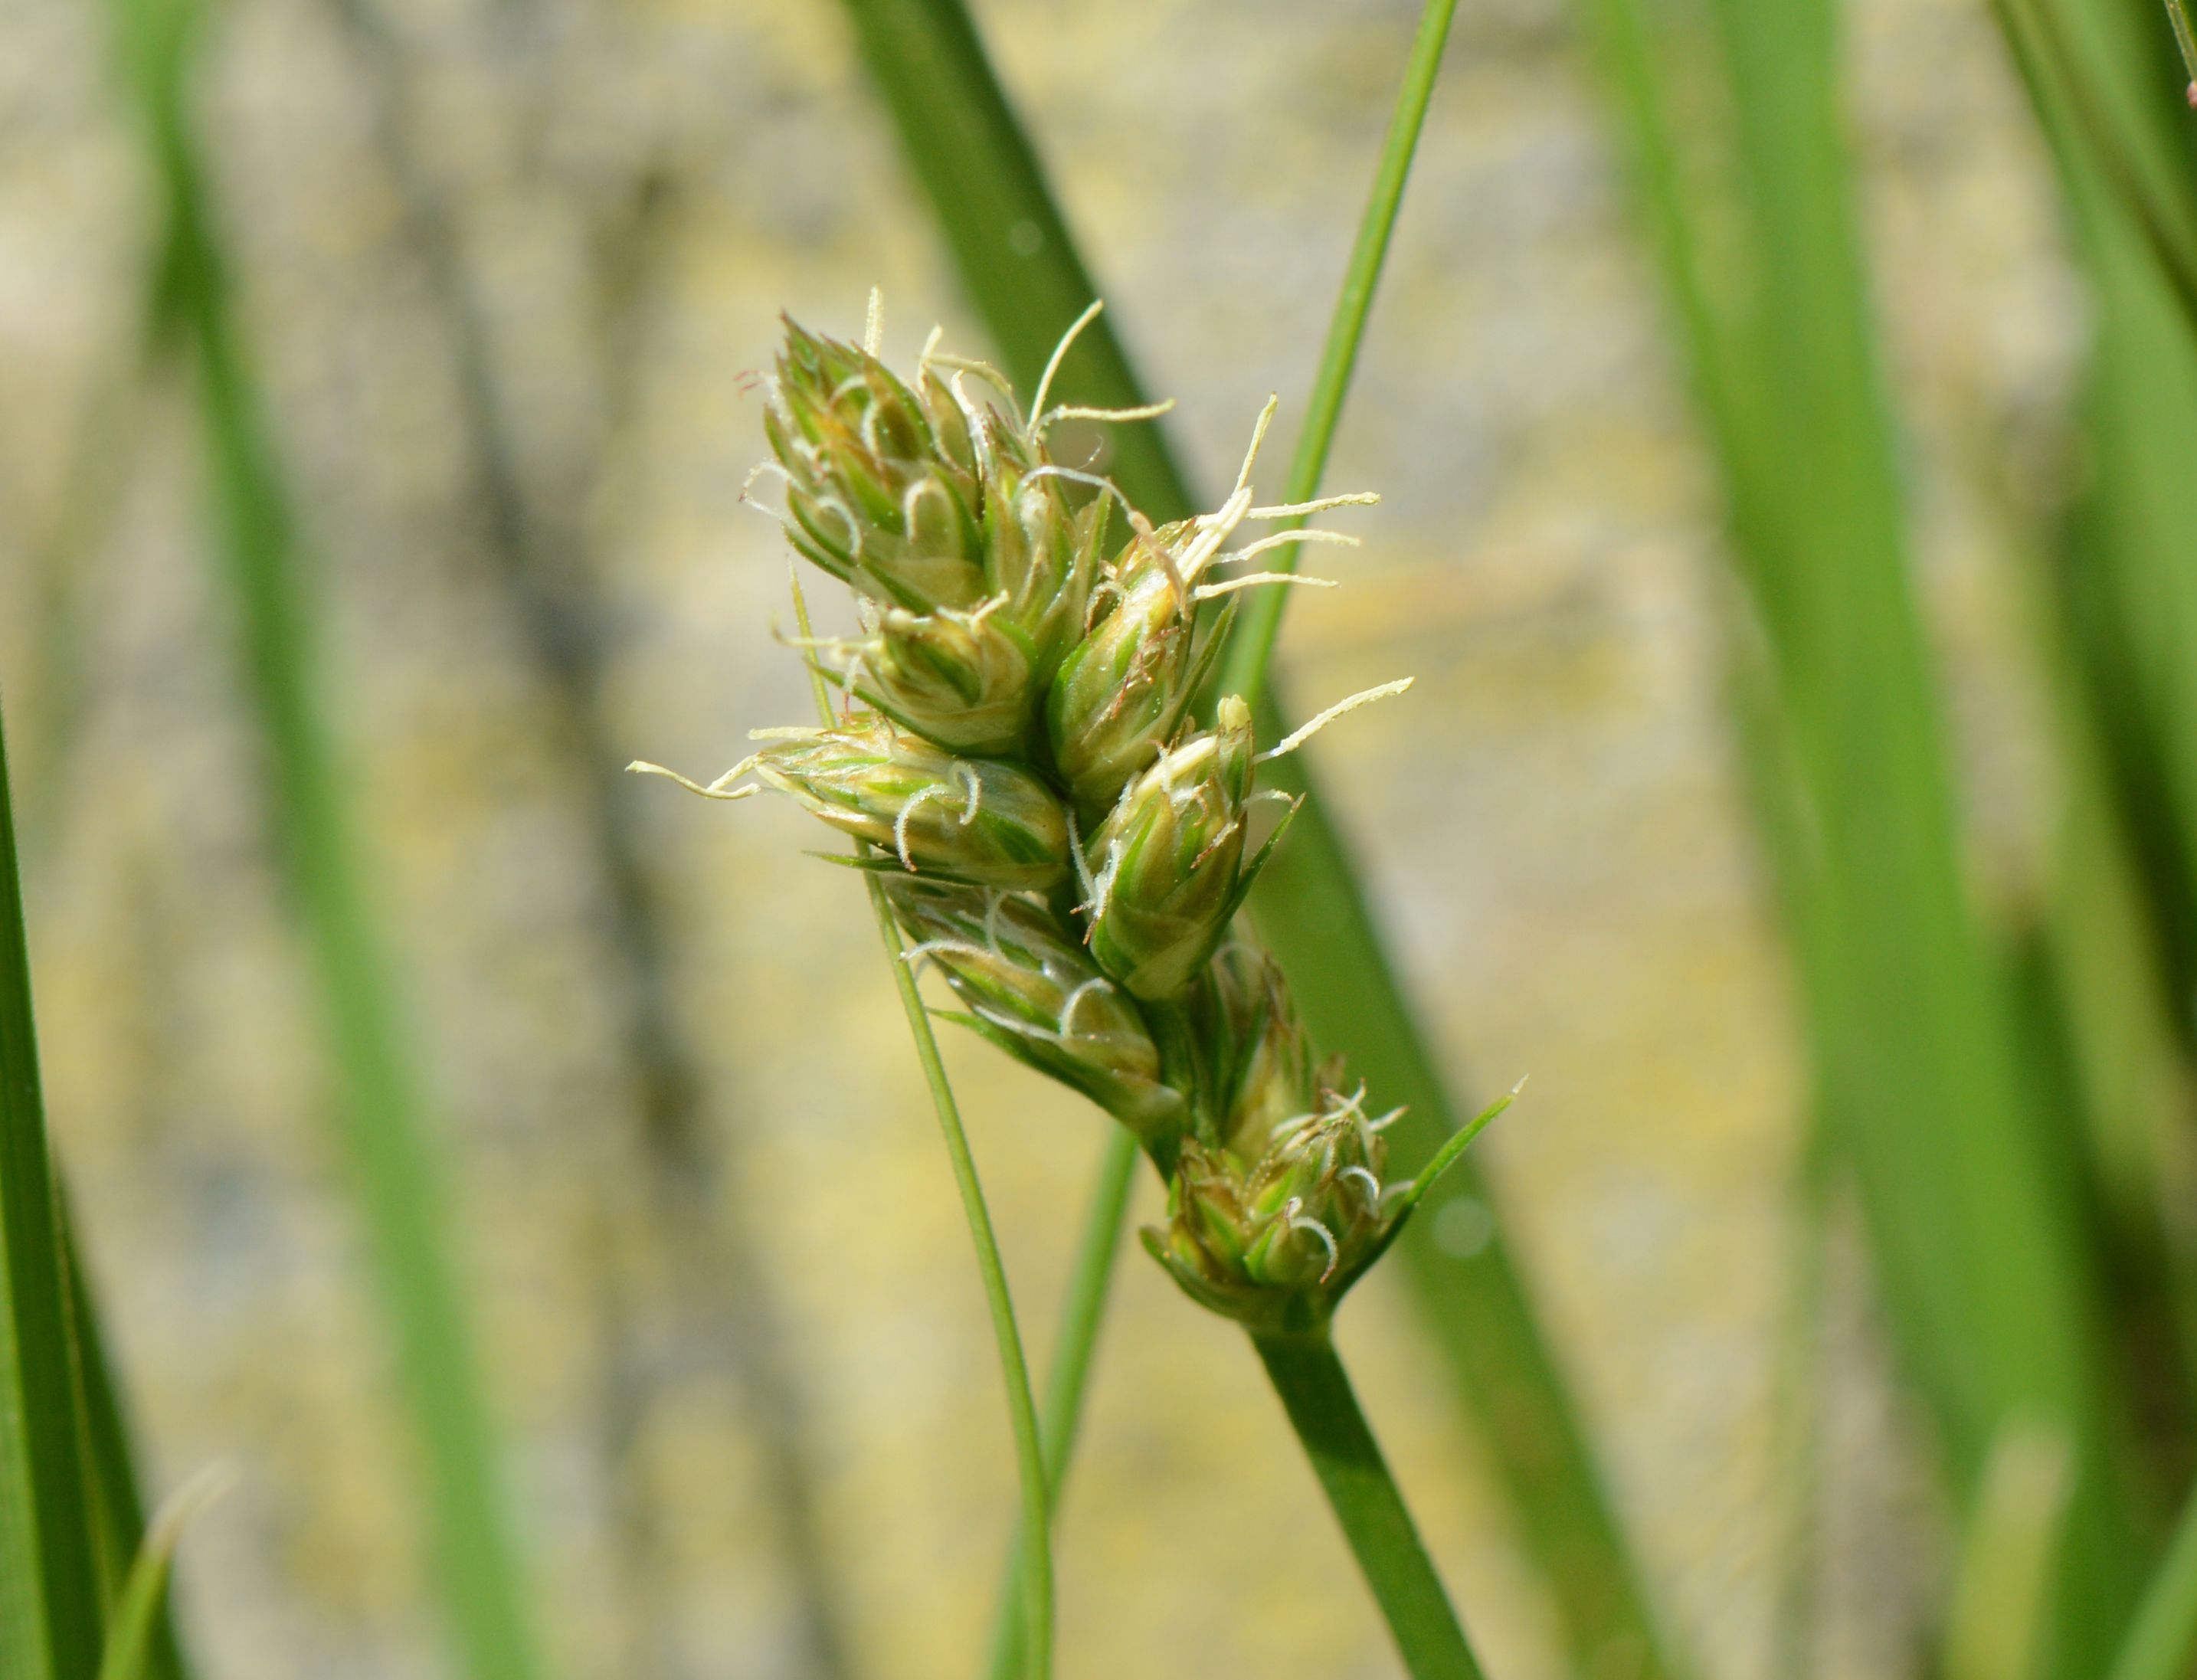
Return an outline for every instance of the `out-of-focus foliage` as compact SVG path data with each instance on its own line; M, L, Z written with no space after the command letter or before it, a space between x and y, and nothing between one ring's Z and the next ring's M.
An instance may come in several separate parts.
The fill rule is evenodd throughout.
M838 13L828 6L233 5L201 37L187 90L322 626L318 673L396 958L401 1010L448 1115L455 1225L518 1524L560 1673L965 1673L1012 1506L983 1306L859 894L803 862L791 816L605 785L635 755L730 763L751 725L802 715L776 531L739 504L778 310L851 335L881 282L903 358L938 317L977 337ZM1291 625L1282 658L1296 692L1348 693L1402 667L1420 677L1412 700L1365 715L1350 756L1322 762L1438 1043L1530 1101L1484 1144L1505 1223L1649 1575L1705 1673L1759 1669L1779 1590L1770 1425L1784 1201L1806 1100L1792 991L1726 740L1723 517L1637 239L1597 83L1555 0L1501 0L1459 20L1333 476L1379 483L1345 590ZM147 1448L149 1486L233 1457L241 1486L195 1525L181 1573L186 1626L210 1671L235 1677L420 1672L434 1660L424 1557L358 1229L317 1121L343 1096L319 1050L215 562L195 379L204 376L164 306L160 187L97 9L25 0L0 16L0 662L26 814L28 889L54 1128ZM2037 652L2024 555L2053 528L2083 458L2068 446L2088 311L2055 208L2057 183L1988 17L1956 0L1868 0L1846 9L1839 92L1867 238L1923 647L1940 664L1981 938L2058 914L2059 695ZM1190 466L1223 478L1266 392L1300 401L1417 9L988 6L980 17ZM1136 1256L1100 1351L1086 1447L1063 1526L1061 1643L1092 1672L1315 1675L1379 1660L1377 1627L1249 1362ZM1952 1536L1883 1338L1884 1274L1836 1196L1827 1251L1817 1592L1826 1676L1896 1674L1942 1606ZM1342 1326L1378 1425L1491 1671L1556 1673L1551 1613L1400 1300L1360 1291ZM1028 1321L1045 1324L1102 1121L1001 1060L948 1046ZM1669 89L1687 132L1724 107L1708 61L1679 58ZM1490 1214L1475 1196L1429 1220L1460 1257L1485 1252Z

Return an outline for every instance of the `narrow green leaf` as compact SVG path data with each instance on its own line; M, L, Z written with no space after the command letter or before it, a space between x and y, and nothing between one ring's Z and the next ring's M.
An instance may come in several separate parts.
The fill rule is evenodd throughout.
M1644 1680L1669 1672L1641 1585L1562 1375L1499 1232L1481 1236L1462 1254L1442 1246L1443 1206L1468 1203L1483 1216L1492 1192L1469 1156L1434 1193L1399 1244L1427 1321L1458 1378L1461 1401L1487 1437L1524 1534L1554 1595L1579 1666L1633 1664ZM987 322L1011 378L1032 389L1056 343L1095 292L1024 135L959 0L845 0L865 57L896 120L906 157L930 196L968 292ZM1423 1162L1456 1128L1459 1112L1391 970L1339 832L1315 796L1252 896L1253 920L1283 965L1316 1042L1343 1050L1385 1103L1410 1105L1389 1136L1396 1160ZM1187 516L1196 507L1157 427L1117 429L1107 471L1133 501L1157 520ZM1147 400L1103 316L1081 335L1055 387L1070 401L1110 408L1138 407ZM1274 784L1292 793L1312 789L1304 753L1273 763ZM1278 740L1287 731L1272 696L1258 710L1261 738Z
M951 1166L977 1258L1003 1377L1017 1460L1021 1500L1018 1549L1022 1578L1021 1631L1025 1673L1033 1680L1047 1680L1052 1671L1054 1596L1050 1511L1052 1483L1024 1349L996 1235L958 1107L901 936L880 880L872 873L866 885ZM828 729L835 718L830 692L821 672L812 664L809 674L820 721ZM797 628L805 641L813 633L797 575L791 585ZM857 841L859 855L869 849Z
M31 977L4 739L0 732L0 1672L11 1680L92 1680L101 1649L101 1599L83 1454L84 1409L60 1236L57 1192L46 1131L37 1051Z
M2137 1615L2110 1671L2111 1680L2184 1680L2197 1663L2197 1488L2187 1497L2171 1541L2146 1590Z
M1111 1126L1075 1251L1069 1289L1060 1315L1053 1360L1046 1387L1041 1428L1045 1469L1052 1509L1057 1516L1078 1432L1091 1363L1125 1225L1129 1196L1141 1156L1134 1136L1123 1127ZM1025 1643L1023 1601L1011 1588L1021 1577L1024 1535L1018 1525L1011 1545L994 1625L990 1672L994 1680L1013 1680L1023 1671Z
M147 1523L133 1451L112 1365L64 1197L61 1238L85 1404L85 1451L104 1614L110 1623L132 1562L145 1544ZM187 1672L168 1602L164 1596L151 1616L142 1672L146 1680L187 1680Z
M2154 203L2177 207L2197 231L2197 156L2175 129L2194 119L2159 97L2177 70L2162 31L2110 0L2079 0L2048 8L2039 0L2008 0L2000 14L2058 163L2096 304L2091 364L2084 419L2093 478L2078 511L2061 593L2071 662L2090 690L2107 739L2107 768L2145 864L2151 906L2177 993L2197 982L2197 664L2185 656L2197 634L2197 572L2188 565L2189 531L2197 529L2197 477L2188 471L2188 442L2197 427L2197 261L2183 269L2156 235ZM2113 110L2119 120L2110 134L2082 111ZM2131 157L2142 159L2150 191L2133 188Z
M250 364L186 97L198 13L193 0L113 0L113 20L167 223L164 281L179 343L193 356L223 553L238 607L244 684L264 740L273 837L308 940L339 1094L333 1109L353 1169L374 1266L396 1341L399 1383L424 1461L423 1503L436 1556L433 1572L467 1671L477 1680L533 1680L541 1665L500 1486L499 1461L452 1252L453 1237L414 1052L404 1033L376 924L357 861L357 843L322 703L316 617L275 446Z
M2146 240L2186 313L2197 322L2197 200L2188 197L2185 169L2154 104L2128 78L2131 53L2125 19L2097 19L2085 0L2077 0L2072 9L2061 0L1994 0L1994 9L2049 126L2066 125Z
M2184 0L2165 0L2170 25L2192 88L2197 88L2197 31L2194 31L2190 16Z
M1854 1161L1888 1309L1938 1422L1957 1483L1973 1486L1991 1442L2013 1416L2039 1416L2076 1442L2064 1625L2071 1648L2097 1648L2125 1603L2134 1525L2107 1471L2116 1428L2096 1349L2096 1275L2026 1094L2003 979L1967 899L1936 683L1909 575L1892 423L1881 391L1839 101L1837 31L1829 0L1718 0L1712 9L1727 79L1745 266L1736 308L1707 293L1696 205L1677 169L1650 33L1638 0L1596 0L1590 7L1657 253L1725 481L1738 566L1759 628L1734 628L1735 686L1808 1005L1824 1108Z
M1429 1192L1395 1245L1423 1314L1508 1493L1518 1527L1551 1591L1576 1666L1653 1677L1678 1671L1662 1647L1648 1599L1558 1364L1496 1217L1497 1195L1469 1152ZM1457 1111L1413 1008L1383 956L1381 938L1342 840L1314 794L1290 841L1269 866L1251 905L1255 925L1289 974L1292 992L1318 1046L1347 1051L1353 1069L1385 1104L1406 1106L1387 1136L1398 1162L1426 1162L1457 1130ZM1286 792L1308 792L1301 752L1263 767Z
M959 0L845 0L863 55L890 109L906 159L930 198L965 289L990 329L1017 386L1035 392L1048 358L1064 332L1098 294L1046 181L1041 164L989 64L973 22ZM1112 427L1104 470L1153 518L1164 522L1195 512L1190 490L1167 446L1162 423ZM1061 364L1051 391L1059 400L1115 408L1139 407L1141 386L1117 338L1102 319L1079 338Z
M1988 1458L1970 1519L1949 1616L1944 1670L1947 1680L2035 1680L2042 1672L2053 1636L2051 1583L2071 1487L2071 1458L2066 1438L2055 1430L2014 1423L2003 1430Z
M160 1670L158 1654L174 1553L189 1520L230 1486L234 1477L225 1468L217 1466L203 1470L177 1490L156 1515L133 1561L108 1622L106 1652L98 1671L98 1680L156 1680Z
M1431 0L1424 7L1319 365L1281 500L1285 505L1309 501L1318 495L1393 233L1452 23L1455 0ZM1271 587L1253 591L1233 629L1214 686L1215 694L1238 693L1255 707L1261 703L1290 589ZM1290 543L1273 551L1267 570L1292 571L1298 558L1298 545ZM1274 523L1274 531L1302 527L1301 518Z
M564 517L589 490L567 475L545 484L526 472L519 420L531 335L502 333L468 240L467 210L438 165L427 90L438 73L432 45L409 36L385 0L327 0L343 31L366 101L365 130L395 202L391 235L442 328L455 418L463 423L461 502L478 512L482 553L501 590L503 613L540 684L536 744L571 795L601 906L594 919L609 987L628 1000L617 1012L617 1056L630 1073L631 1098L611 1121L627 1125L665 1277L651 1291L672 1304L671 1324L639 1325L621 1305L626 1283L606 1281L612 1413L602 1433L603 1470L623 1516L621 1583L637 1665L664 1667L679 1633L662 1604L671 1595L664 1552L673 1538L652 1509L660 1499L645 1421L696 1366L725 1373L737 1386L762 1475L756 1492L797 1606L802 1651L786 1656L814 1680L848 1680L854 1672L848 1582L825 1532L819 1445L790 1343L797 1313L759 1254L756 1228L736 1211L753 1186L753 1115L720 1109L725 1089L704 1064L674 970L684 918L659 876L658 850L622 768L615 662L618 611L602 582L610 571L590 550L595 522ZM653 165L632 180L612 222L598 219L589 286L607 356L600 409L611 426L632 411L646 359L623 353L676 240L670 177ZM572 471L598 483L620 444L613 430ZM682 1346L681 1372L670 1372L647 1350L667 1333Z
M2052 150L2092 294L2091 359L2081 414L2088 481L2049 569L2045 663L2055 686L2067 812L2047 933L2099 1197L2101 1238L2113 1252L2116 1306L2170 1313L2183 1347L2185 1394L2197 1380L2197 1250L2178 1212L2197 1043L2183 999L2197 980L2197 673L2187 652L2197 634L2197 574L2188 564L2197 500L2188 441L2197 435L2197 156L2176 84L2185 71L2155 20L2108 0L2001 0L1996 9Z
M1521 1084L1489 1105L1467 1124L1451 1135L1412 1180L1398 1200L1395 1216L1399 1219L1414 1211L1444 1176L1462 1159L1465 1151L1486 1127L1510 1105L1524 1086Z

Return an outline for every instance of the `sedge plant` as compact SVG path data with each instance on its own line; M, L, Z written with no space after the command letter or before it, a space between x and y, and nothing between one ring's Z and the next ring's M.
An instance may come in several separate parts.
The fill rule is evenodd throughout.
M863 345L838 342L788 322L765 419L791 547L855 592L859 634L800 640L813 670L839 698L823 727L759 730L760 749L706 785L652 764L635 764L716 799L777 791L861 844L855 859L898 927L905 987L920 965L936 970L961 1005L943 1017L1091 1100L1122 1126L1168 1185L1167 1220L1143 1232L1145 1247L1192 1301L1248 1330L1413 1676L1452 1680L1481 1671L1336 1358L1329 1328L1340 1301L1391 1245L1426 1190L1503 1105L1492 1107L1412 1180L1388 1176L1383 1114L1336 1058L1318 1058L1278 965L1237 923L1247 894L1284 837L1297 802L1259 787L1261 770L1340 715L1409 686L1406 678L1347 698L1287 737L1262 747L1244 698L1224 693L1205 727L1194 710L1246 591L1319 582L1255 564L1279 544L1352 540L1316 529L1243 541L1247 527L1374 500L1360 494L1260 507L1251 478L1276 403L1267 403L1232 492L1214 513L1155 524L1109 480L1052 459L1046 435L1063 419L1131 420L1156 414L1047 405L1048 377L1024 415L1003 374L927 343L911 381L878 361L875 315ZM1029 1672L1046 1671L1044 1626L1031 1622Z

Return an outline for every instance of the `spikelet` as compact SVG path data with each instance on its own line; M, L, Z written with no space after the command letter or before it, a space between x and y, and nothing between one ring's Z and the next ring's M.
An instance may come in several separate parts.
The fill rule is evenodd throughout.
M763 425L785 488L784 524L793 548L855 591L863 630L855 640L805 644L849 706L834 727L762 732L768 744L699 792L725 799L769 787L862 843L908 945L905 959L940 974L963 1008L954 1017L1027 1065L1077 1091L1134 1133L1170 1183L1168 1221L1145 1243L1193 1299L1259 1329L1319 1324L1394 1237L1418 1190L1386 1183L1382 1127L1334 1063L1319 1066L1278 968L1232 930L1238 909L1287 819L1252 847L1260 764L1396 683L1349 698L1263 753L1242 699L1222 698L1210 729L1195 729L1191 715L1230 629L1236 590L1278 580L1240 567L1271 542L1348 539L1314 530L1228 547L1244 522L1371 499L1344 496L1290 509L1254 507L1250 474L1275 405L1267 404L1231 496L1213 513L1154 528L1109 483L1050 459L1046 428L1064 414L1134 420L1160 411L1044 410L1049 374L1026 420L998 374L927 346L912 382L896 376L874 354L788 322Z

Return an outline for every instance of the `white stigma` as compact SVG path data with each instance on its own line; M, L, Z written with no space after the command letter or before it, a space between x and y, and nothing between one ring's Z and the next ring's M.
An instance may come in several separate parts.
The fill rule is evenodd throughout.
M1255 762L1263 762L1284 756L1297 750L1327 725L1352 710L1380 699L1404 692L1412 686L1416 679L1407 677L1366 689L1330 706L1290 735L1276 747L1257 755Z

